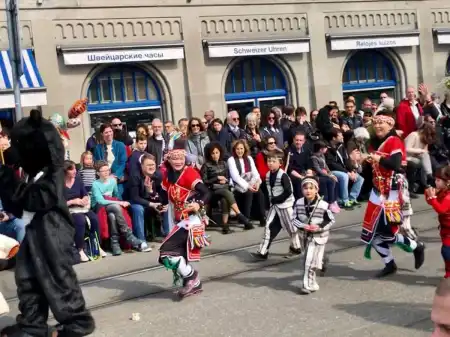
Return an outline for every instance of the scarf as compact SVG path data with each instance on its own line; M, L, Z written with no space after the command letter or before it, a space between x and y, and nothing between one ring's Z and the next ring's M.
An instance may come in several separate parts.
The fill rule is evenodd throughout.
M202 133L197 133L199 134L191 134L190 139L193 143L197 150L198 155L203 155L203 149L201 145L201 137Z

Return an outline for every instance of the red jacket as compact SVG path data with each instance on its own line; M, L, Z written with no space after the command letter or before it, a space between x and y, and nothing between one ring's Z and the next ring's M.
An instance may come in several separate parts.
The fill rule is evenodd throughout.
M442 244L446 246L450 246L450 190L446 190L437 194L437 196L433 198L426 197L427 204L428 202L438 214L438 218L440 226L440 233Z
M263 182L267 181L266 180L266 176L269 171L268 164L267 166L266 156L262 153L264 152L260 152L256 155L255 160L255 165L262 181ZM281 165L281 168L284 169L284 165Z
M403 99L399 104L396 110L396 129L403 131L402 137L405 138L411 133L417 130L417 124L409 102L407 99ZM420 104L417 103L417 106L420 116L423 116L423 110Z

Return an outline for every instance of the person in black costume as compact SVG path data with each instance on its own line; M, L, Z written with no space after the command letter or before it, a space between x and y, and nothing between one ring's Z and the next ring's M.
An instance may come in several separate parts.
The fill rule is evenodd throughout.
M16 154L15 158L18 162L0 167L0 195L5 210L25 220L27 224L26 235L18 253L15 273L20 313L17 317L17 324L3 329L0 337L75 337L88 335L94 331L95 323L86 306L72 263L73 255L72 251L74 230L74 226L64 198L64 174L63 170L64 148L57 130L50 122L44 119L38 110L32 110L30 116L19 121L11 131L11 146ZM24 181L19 180L11 166L20 165L26 176ZM49 327L48 322L49 308L60 325L56 328Z

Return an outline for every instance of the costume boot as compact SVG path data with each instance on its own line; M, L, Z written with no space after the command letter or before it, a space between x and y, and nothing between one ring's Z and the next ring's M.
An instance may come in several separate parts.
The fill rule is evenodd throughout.
M0 335L2 337L36 337L21 330L17 324L14 325L8 326L1 330ZM57 329L49 327L48 332L46 336L49 337L56 337L60 336L57 330ZM69 337L69 335L65 336ZM78 336L73 336L76 337Z
M119 241L119 235L117 234L112 234L110 239L110 243L112 254L113 256L117 256L122 254L122 252Z
M391 261L385 265L385 268L379 272L376 276L378 278L382 278L388 276L397 272L397 267L393 259L392 261Z
M178 291L178 295L182 298L195 294L201 291L202 289L202 284L199 278L198 272L194 270L193 271L192 275L188 277L183 280L183 287Z
M415 262L415 269L418 269L423 265L425 257L425 246L423 242L417 242L417 246L413 253L414 254Z

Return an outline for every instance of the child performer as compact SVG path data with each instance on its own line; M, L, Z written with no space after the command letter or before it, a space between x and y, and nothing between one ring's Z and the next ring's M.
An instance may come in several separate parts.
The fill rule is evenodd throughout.
M270 203L270 207L265 228L264 236L257 253L252 253L253 257L264 260L268 258L269 249L272 242L283 228L287 231L291 238L291 244L289 250L291 255L297 255L301 254L301 245L297 228L292 225L294 198L292 184L290 179L286 173L281 169L284 153L280 150L267 155L267 162L269 171L266 175L266 184Z
M85 187L87 192L90 193L92 188L93 183L97 178L97 173L95 168L94 167L93 156L91 152L89 151L85 151L87 152L82 153L80 161L81 167L80 171L79 169L79 174Z
M434 209L438 214L440 233L442 244L441 252L445 265L445 278L450 278L450 165L437 170L435 180L436 186L436 190L431 187L425 190L426 200Z
M304 197L296 201L295 208L295 217L292 224L305 232L305 253L303 261L304 266L303 279L303 285L301 289L301 294L308 294L319 290L319 286L316 281L316 271L324 269L324 261L325 245L328 240L330 227L334 224L335 220L333 214L329 209L329 204L320 198L318 193L319 189L318 181L313 177L306 177L302 182L302 192Z

